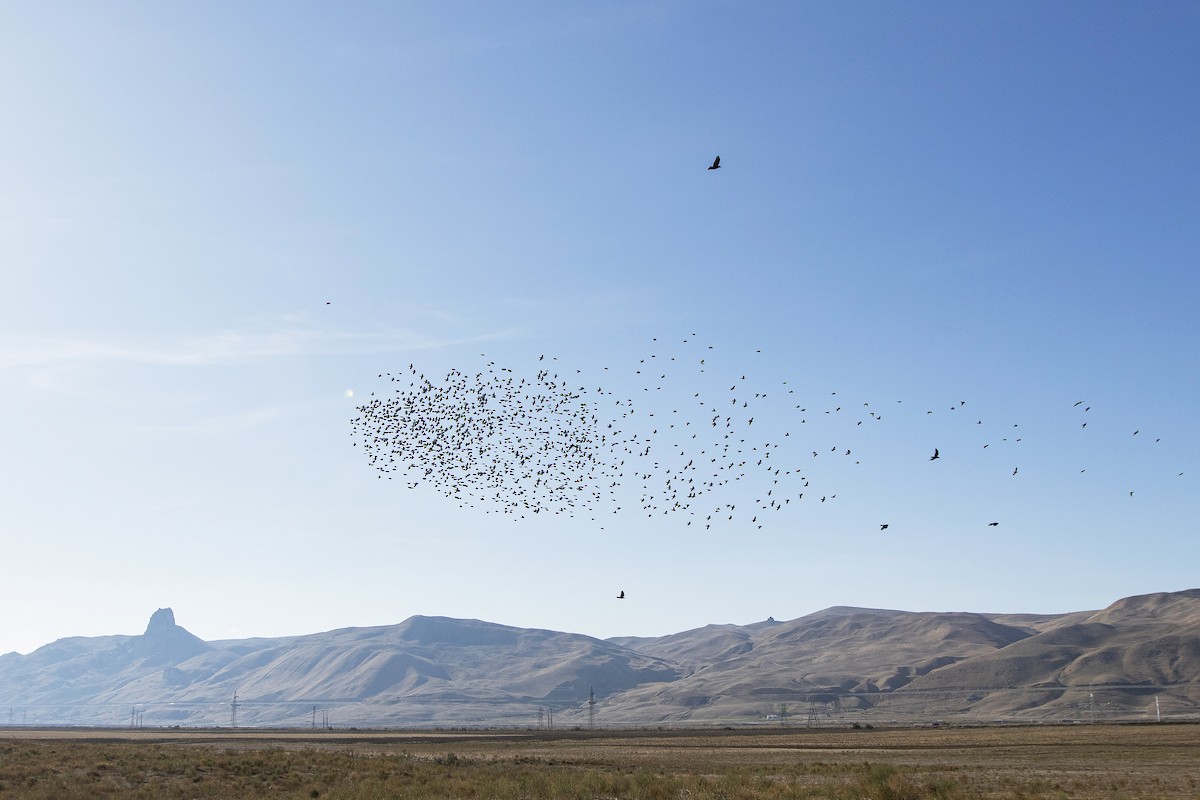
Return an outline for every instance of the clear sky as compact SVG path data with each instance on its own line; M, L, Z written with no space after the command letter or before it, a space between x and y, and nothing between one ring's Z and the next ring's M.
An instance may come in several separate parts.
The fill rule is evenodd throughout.
M26 652L63 636L140 633L156 607L171 606L179 623L204 639L288 635L437 614L605 636L666 634L710 623L794 618L835 604L925 610L1056 612L1101 607L1122 596L1198 586L1200 267L1200 6L1185 2L688 3L0 2L0 652ZM689 514L648 515L627 501L618 514L516 518L379 477L351 436L355 408L411 362L433 380L493 362L532 377L539 358L665 415L699 392L723 403L726 377L767 394L754 430L789 447L833 499L799 498L761 528L741 513L705 530ZM687 363L659 394L635 370L650 354ZM721 501L750 507L765 491L762 476L731 483ZM713 347L704 376L688 348ZM787 388L812 418L799 424Z

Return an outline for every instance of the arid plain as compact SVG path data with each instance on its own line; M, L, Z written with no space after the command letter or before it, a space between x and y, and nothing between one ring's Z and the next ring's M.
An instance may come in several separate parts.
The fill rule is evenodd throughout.
M0 729L0 798L360 798L915 798L1192 798L1200 794L1200 725L1145 723L963 727L805 729L801 728L439 731L144 729Z

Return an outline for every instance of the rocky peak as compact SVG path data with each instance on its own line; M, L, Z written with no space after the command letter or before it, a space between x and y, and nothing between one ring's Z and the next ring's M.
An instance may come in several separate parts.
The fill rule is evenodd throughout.
M172 608L160 608L152 615L150 619L144 635L149 636L161 635L168 632L177 627Z
M205 642L176 624L172 608L160 608L151 616L145 632L142 637L134 642L134 653L153 662L178 663L210 648Z

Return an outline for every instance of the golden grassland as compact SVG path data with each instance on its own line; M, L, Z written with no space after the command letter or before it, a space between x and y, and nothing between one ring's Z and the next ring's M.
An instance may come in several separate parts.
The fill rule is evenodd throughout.
M963 728L805 730L801 729L562 731L331 731L0 729L0 799L148 798L326 798L337 800L400 798L728 800L827 798L831 800L917 800L921 798L1200 798L1200 724L1140 724Z

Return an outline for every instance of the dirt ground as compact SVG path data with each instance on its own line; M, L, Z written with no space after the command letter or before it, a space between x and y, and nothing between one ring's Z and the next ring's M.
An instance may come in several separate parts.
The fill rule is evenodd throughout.
M0 752L9 744L9 762L21 755L20 747L66 746L71 750L120 746L175 751L238 753L349 753L360 759L402 757L421 763L515 765L599 771L646 771L661 775L790 775L816 775L885 765L912 777L912 793L879 796L948 797L1200 798L1200 725L1191 724L1086 725L886 729L597 730L593 731L499 730L442 731L138 729L0 729ZM0 785L0 798L36 796L15 791L22 776L10 774L7 789ZM955 790L933 790L940 783Z

